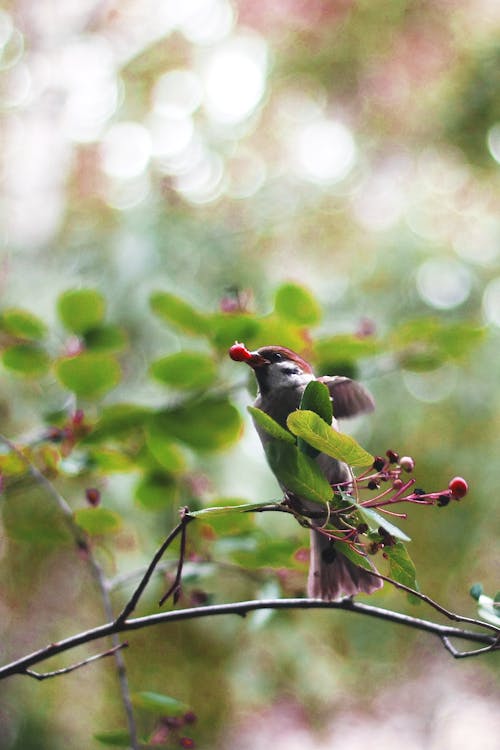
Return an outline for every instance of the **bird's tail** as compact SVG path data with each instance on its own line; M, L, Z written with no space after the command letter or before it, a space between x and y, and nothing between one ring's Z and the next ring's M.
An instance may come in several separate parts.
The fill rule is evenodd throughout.
M310 534L311 538L310 563L307 592L309 597L330 601L334 601L346 596L352 596L359 593L365 593L370 594L382 587L383 581L365 569L354 564L338 551L334 542L324 535L312 529Z

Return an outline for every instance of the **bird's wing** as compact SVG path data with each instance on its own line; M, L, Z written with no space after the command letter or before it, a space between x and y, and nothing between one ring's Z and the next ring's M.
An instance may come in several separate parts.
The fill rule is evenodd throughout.
M338 376L333 377L329 376L323 376L316 379L328 387L332 400L334 417L338 419L354 416L363 413L373 411L375 407L375 403L373 398L369 392L359 383L346 377Z

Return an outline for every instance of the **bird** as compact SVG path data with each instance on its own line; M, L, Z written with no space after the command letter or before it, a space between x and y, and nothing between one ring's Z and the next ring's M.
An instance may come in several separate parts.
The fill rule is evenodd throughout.
M254 406L267 414L282 427L287 429L287 417L300 406L302 395L309 382L316 379L327 387L333 403L334 415L331 427L338 429L336 420L371 411L375 408L374 399L366 388L358 382L343 376L326 376L316 377L310 364L294 351L285 347L276 345L264 346L251 352L243 344L236 342L229 350L229 356L236 361L243 361L252 368L257 381L258 391ZM307 591L307 597L329 601L335 601L361 593L370 594L383 586L382 580L365 568L358 566L341 553L333 540L311 526L310 533L310 558ZM321 470L331 485L343 484L347 489L354 478L348 464L320 452L316 459ZM318 514L318 504L299 498L294 498L305 514L310 513L311 525L322 526L325 521L324 514ZM254 424L264 448L272 438L258 423ZM289 496L286 487L282 486L283 491Z

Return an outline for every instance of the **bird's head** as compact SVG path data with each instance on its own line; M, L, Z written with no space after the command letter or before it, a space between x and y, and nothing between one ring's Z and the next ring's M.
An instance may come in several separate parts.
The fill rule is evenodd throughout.
M252 352L247 349L243 344L236 342L229 350L230 357L236 361L242 361L249 365L254 371L262 394L284 388L302 388L315 378L311 366L297 354L288 348L280 346L266 346Z

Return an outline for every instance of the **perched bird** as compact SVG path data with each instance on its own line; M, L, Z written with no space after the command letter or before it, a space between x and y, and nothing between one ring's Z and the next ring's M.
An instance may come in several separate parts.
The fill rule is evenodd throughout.
M310 381L316 379L326 385L333 401L334 417L332 425L337 430L336 420L374 410L374 399L361 384L342 376L316 378L309 363L291 350L280 346L265 346L253 352L248 351L243 344L235 343L228 352L233 360L246 362L253 370L257 380L259 391L254 405L268 415L285 428L288 415L299 407L304 390ZM309 597L331 601L361 593L371 593L382 587L382 581L368 570L354 564L338 551L334 541L318 531L311 529L310 563L307 592ZM330 484L346 483L346 490L352 478L351 471L347 464L320 452L316 460ZM313 520L315 514L318 518L318 504L299 498L294 498L306 514L311 513L311 522L321 527L325 519ZM272 437L256 424L257 431L264 447ZM286 493L288 488L281 487Z

